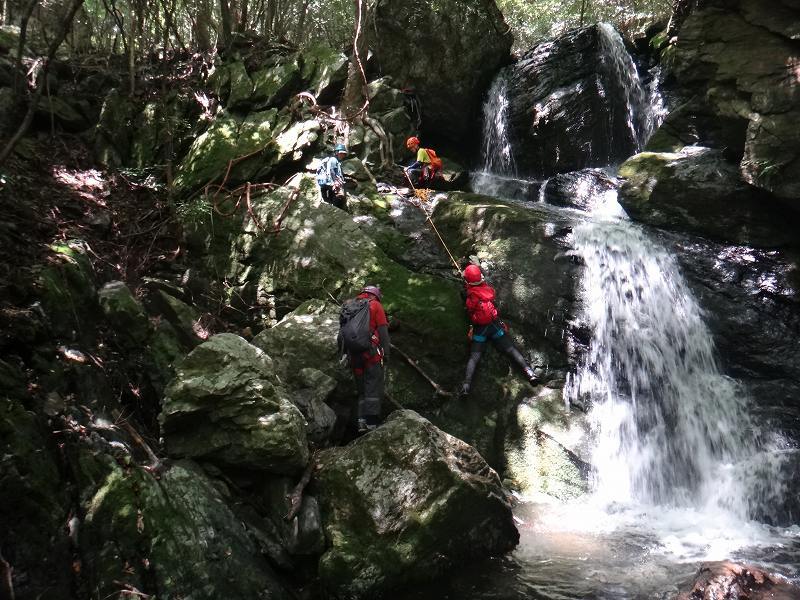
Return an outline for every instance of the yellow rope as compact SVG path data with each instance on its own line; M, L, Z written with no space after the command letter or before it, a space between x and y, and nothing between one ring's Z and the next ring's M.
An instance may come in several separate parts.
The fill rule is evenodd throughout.
M417 189L411 180L407 170L403 170L414 194L419 201L418 208L425 214L426 220L429 223L452 262L457 272L461 275L461 270L459 266L439 232L434 223L423 202L427 204L429 200L430 190L426 189Z

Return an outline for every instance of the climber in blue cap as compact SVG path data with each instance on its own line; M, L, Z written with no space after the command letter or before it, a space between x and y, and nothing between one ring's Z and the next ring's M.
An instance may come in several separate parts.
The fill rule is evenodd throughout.
M323 200L343 210L347 210L347 204L344 187L344 175L343 175L340 162L346 157L347 153L346 147L342 144L336 144L333 155L325 158L317 170L316 176Z

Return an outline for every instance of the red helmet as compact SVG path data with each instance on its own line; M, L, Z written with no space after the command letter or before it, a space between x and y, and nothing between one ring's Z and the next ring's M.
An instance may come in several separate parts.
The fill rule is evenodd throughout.
M477 285L483 281L483 275L479 266L474 264L470 264L464 269L463 276L466 282L471 285Z
M368 293L374 295L380 302L382 299L382 293L379 287L371 285L367 285L362 289L362 293Z
M421 146L420 141L417 137L411 136L413 137L408 138L406 142L406 144L407 148L411 149L413 145Z

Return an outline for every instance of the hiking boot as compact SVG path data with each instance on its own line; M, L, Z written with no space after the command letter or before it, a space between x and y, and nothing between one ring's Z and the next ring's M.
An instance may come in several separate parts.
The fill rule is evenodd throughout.
M459 392L459 396L463 398L464 397L468 396L470 392L470 384L466 382L464 383L463 383Z

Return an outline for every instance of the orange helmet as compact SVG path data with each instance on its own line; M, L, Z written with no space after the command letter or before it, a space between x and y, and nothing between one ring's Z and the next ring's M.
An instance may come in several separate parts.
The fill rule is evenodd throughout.
M420 141L417 137L413 136L409 138L408 138L406 142L407 149L411 149L413 145L421 146Z
M483 275L479 266L474 264L470 264L464 269L463 276L466 282L470 285L476 285L482 283L483 279Z

